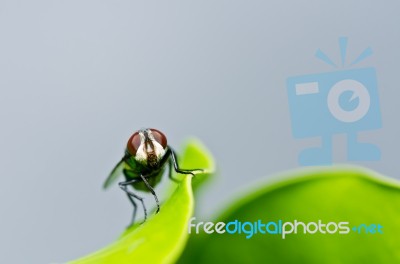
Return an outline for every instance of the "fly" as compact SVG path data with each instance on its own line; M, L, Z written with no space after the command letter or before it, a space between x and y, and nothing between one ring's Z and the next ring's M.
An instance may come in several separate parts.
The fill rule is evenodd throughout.
M143 198L127 188L132 185L132 188L140 191L149 192L153 195L157 205L156 213L160 212L160 204L154 188L160 181L166 166L168 166L168 175L171 180L176 181L172 176L172 167L177 173L194 175L195 171L203 171L202 169L184 170L179 167L175 151L167 144L167 140L164 134L156 129L149 128L142 129L134 133L128 140L124 155L111 172L105 182L103 187L108 189L122 173L125 177L125 181L119 183L119 187L127 194L128 198L133 206L133 213L131 226L134 222L137 210L137 200L142 204L144 212L144 223L147 218L147 211Z

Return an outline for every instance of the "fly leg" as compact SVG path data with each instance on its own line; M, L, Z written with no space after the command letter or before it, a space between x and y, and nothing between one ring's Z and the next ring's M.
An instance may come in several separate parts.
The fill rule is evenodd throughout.
M127 193L127 196L133 206L133 212L131 222L128 227L132 226L134 223L135 218L137 210L137 205L133 198L130 196L131 195Z
M160 206L158 198L154 190L150 184L148 182L145 177L141 174L140 175L140 176L142 180L146 186L147 187L154 197L157 205L157 209L156 213L158 213L160 210Z
M143 223L146 221L147 217L147 210L144 203L144 199L141 197L132 192L133 191L128 190L128 186L133 183L138 181L138 179L133 179L135 180L131 180L119 183L119 187L126 193L134 208L132 218L131 224L129 225L133 225L136 214L137 209L137 205L133 198L134 198L138 199L141 203L143 207L144 213L144 221L141 223Z
M173 181L176 183L179 183L180 181L172 176L172 173L173 163L172 159L169 159L168 164L168 177Z
M178 163L177 159L176 154L171 148L169 148L172 161L174 168L177 173L186 174L192 174L190 175L195 176L194 172L204 172L204 169L200 169L186 170L180 169Z

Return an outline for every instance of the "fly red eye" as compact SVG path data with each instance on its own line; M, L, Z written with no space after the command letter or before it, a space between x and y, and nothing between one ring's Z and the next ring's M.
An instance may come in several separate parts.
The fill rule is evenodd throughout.
M130 154L134 156L135 156L138 149L141 143L141 139L139 133L140 132L135 132L129 139L127 144L127 148Z
M150 131L151 131L153 135L155 140L165 149L167 145L167 140L165 135L160 131L156 129L150 129Z

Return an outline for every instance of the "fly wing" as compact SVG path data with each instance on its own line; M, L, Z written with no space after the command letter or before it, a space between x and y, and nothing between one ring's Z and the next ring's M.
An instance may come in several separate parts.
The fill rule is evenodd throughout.
M125 161L126 157L123 157L117 164L113 169L106 180L103 185L103 188L106 189L114 183L115 183L119 176L123 174L123 170L125 166Z

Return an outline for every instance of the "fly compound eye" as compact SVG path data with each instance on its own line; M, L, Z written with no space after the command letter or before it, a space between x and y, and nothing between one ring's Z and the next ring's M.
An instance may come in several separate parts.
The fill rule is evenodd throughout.
M156 129L150 129L155 140L165 149L167 145L167 140L165 135L160 131Z
M141 138L139 132L135 132L129 139L127 144L127 148L129 152L131 155L135 156L138 149L141 144Z

